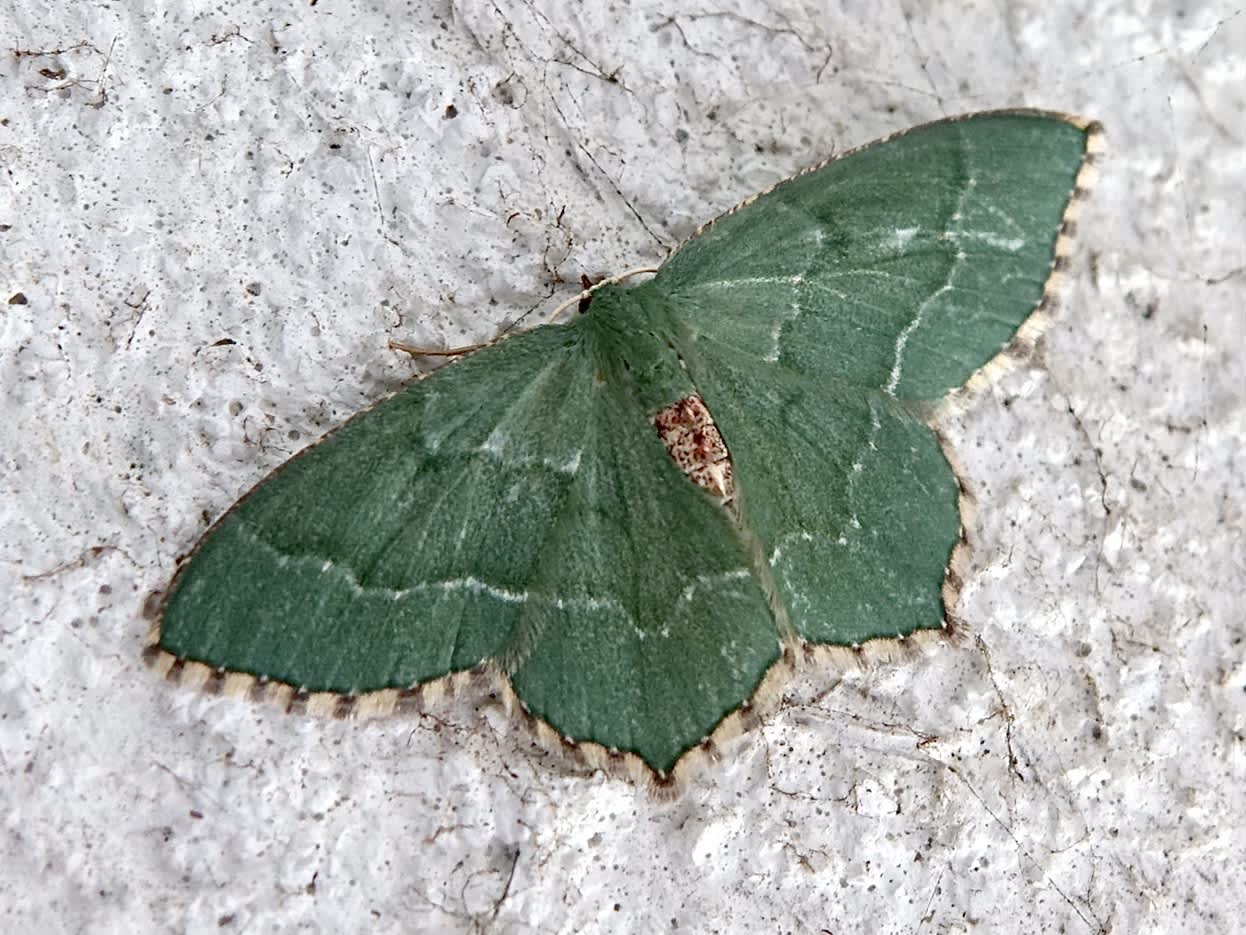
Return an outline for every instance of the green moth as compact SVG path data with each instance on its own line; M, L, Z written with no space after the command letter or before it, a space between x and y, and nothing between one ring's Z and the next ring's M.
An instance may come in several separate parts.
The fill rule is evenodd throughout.
M700 229L645 283L597 288L586 314L506 339L436 371L350 420L262 481L207 531L158 600L144 655L160 673L185 683L341 717L411 709L462 678L488 678L548 744L571 747L589 762L673 788L768 696L800 658L882 658L951 629L965 550L962 516L971 503L932 419L1032 343L1047 315L1102 139L1098 124L1057 113L1016 110L966 115L913 128L824 162L743 203Z

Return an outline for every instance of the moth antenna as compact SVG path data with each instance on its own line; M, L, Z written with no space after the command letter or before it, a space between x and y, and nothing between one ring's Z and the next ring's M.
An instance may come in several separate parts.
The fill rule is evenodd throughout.
M403 352L413 356L453 357L471 353L488 346L495 342L489 342L444 349L425 348L390 340L388 344L389 349Z
M553 324L566 309L587 299L597 290L604 286L621 282L636 275L651 274L658 272L658 267L636 267L615 276L604 279L592 285L559 305L551 314L547 320L549 324Z
M618 283L637 275L657 273L658 267L637 267L592 284L586 275L581 281L587 286L582 291L559 305L550 316L546 323L553 323L571 305L587 301L596 290L606 285ZM471 353L496 343L496 339L487 342L442 349L421 347L394 340L387 341L389 349L403 352L412 356L455 357Z

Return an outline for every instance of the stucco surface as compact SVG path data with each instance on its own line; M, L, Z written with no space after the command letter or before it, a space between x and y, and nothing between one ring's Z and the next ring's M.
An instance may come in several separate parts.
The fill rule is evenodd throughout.
M68 4L0 0L0 595L0 924L6 931L751 932L1233 932L1246 911L1246 654L1243 456L1246 439L1246 17L1230 4L879 4L596 5L571 13L556 3ZM962 614L973 637L912 662L861 672L806 672L777 709L674 803L657 802L626 783L564 770L488 697L454 697L419 717L360 724L312 720L164 685L141 665L142 605L214 517L277 464L424 366L386 348L387 339L457 345L534 323L591 277L658 260L700 222L808 163L905 126L955 113L1024 103L1102 119L1110 147L1096 194L1086 207L1062 315L1034 356L947 424L980 502Z

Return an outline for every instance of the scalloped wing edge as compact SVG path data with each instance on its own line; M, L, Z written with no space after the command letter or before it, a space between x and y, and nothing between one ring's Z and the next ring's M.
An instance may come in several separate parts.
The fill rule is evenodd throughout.
M966 631L949 615L938 630L925 630L894 638L879 638L851 646L817 645L802 641L797 648L785 647L777 661L770 666L749 698L725 716L708 735L682 753L669 771L656 770L633 752L567 736L530 710L516 693L508 676L492 666L480 666L400 689L392 688L353 694L307 691L291 684L176 656L159 646L160 622L153 622L144 641L142 661L164 681L208 695L262 703L290 714L341 720L367 720L407 716L427 711L432 706L472 688L499 695L508 716L522 724L535 744L549 753L566 757L574 766L639 785L660 802L680 799L696 776L722 757L728 744L761 725L762 718L780 706L784 686L803 666L815 666L822 671L867 670L876 666L916 658L934 646L962 639Z
M1097 121L1060 114L1039 113L1060 117L1087 133L1083 161L1074 181L1055 241L1048 275L1039 301L1008 342L998 353L972 374L962 386L951 391L934 406L934 419L942 419L963 413L985 389L1030 359L1039 340L1056 321L1061 304L1061 294L1072 259L1079 219L1083 206L1093 191L1100 172L1099 164L1106 150L1106 137L1102 124Z

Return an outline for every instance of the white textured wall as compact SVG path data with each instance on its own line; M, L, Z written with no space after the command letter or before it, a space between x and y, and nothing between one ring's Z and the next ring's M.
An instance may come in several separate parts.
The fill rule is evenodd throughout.
M0 0L0 293L0 345L0 921L3 931L800 932L1229 932L1246 907L1246 649L1243 509L1246 313L1246 16L1229 3L854 4L828 14L822 2L632 3L571 14L558 2L149 4ZM579 279L655 260L699 222L810 161L901 127L953 113L1016 103L1095 115L1108 125L1110 156L1086 214L1065 313L1037 356L950 427L980 498L976 561L962 610L978 641L867 675L812 674L794 685L782 708L674 805L657 804L624 783L563 773L487 699L452 699L428 716L361 725L315 722L159 684L140 664L141 605L212 518L273 466L415 372L385 341L466 343L571 295Z

